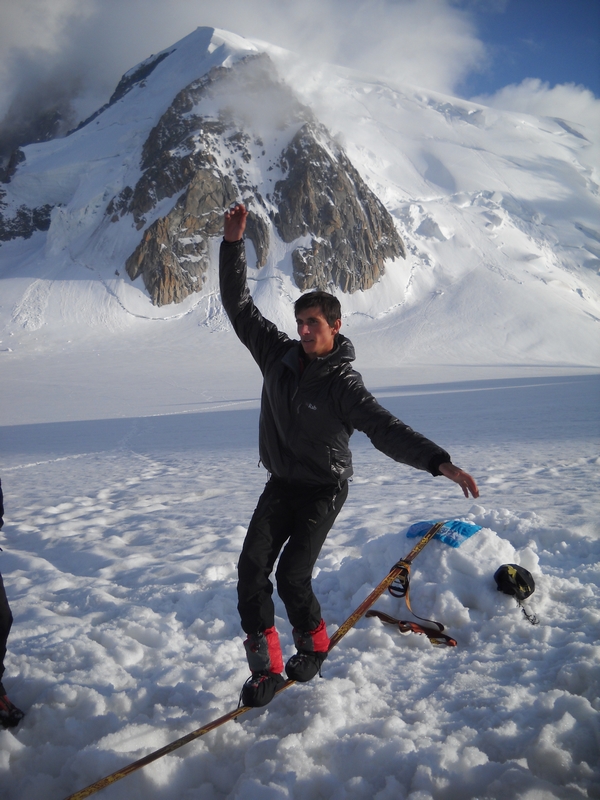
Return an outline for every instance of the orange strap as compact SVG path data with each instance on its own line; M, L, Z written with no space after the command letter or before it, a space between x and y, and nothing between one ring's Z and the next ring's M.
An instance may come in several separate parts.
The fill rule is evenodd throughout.
M412 632L421 634L425 634L434 645L448 646L453 647L457 646L456 640L443 633L444 627L441 623L430 620L424 620L438 627L432 627L420 624L410 621L398 620L383 612L373 609L366 612L366 617L376 617L387 623L397 625L401 633L408 633Z

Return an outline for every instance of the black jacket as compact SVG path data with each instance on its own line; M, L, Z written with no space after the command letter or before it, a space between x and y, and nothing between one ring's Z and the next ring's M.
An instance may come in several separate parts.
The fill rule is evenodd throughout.
M334 350L326 356L313 359L301 370L302 348L300 342L290 338L262 315L252 300L247 284L244 241L232 243L222 241L220 253L220 288L223 305L238 337L250 351L262 372L264 380L262 393L259 435L259 450L262 463L271 474L284 480L306 484L338 484L353 474L349 439L355 428L366 433L376 448L396 461L439 475L438 465L451 460L447 452L403 423L382 407L366 389L359 373L352 369L351 363L355 357L353 344L341 334L337 335Z

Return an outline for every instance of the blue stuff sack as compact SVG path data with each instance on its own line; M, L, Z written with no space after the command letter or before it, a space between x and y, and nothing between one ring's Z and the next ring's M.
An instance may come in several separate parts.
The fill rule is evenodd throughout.
M460 546L463 542L477 532L482 529L481 526L460 520L449 520L444 523L442 528L436 533L434 538L438 539L450 546L456 548ZM410 526L406 535L410 538L423 537L436 522L436 520L417 522Z

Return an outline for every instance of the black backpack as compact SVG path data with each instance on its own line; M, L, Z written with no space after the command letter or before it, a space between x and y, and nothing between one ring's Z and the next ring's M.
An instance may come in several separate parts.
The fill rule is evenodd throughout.
M514 564L505 564L498 568L494 576L497 586L497 590L507 594L516 596L518 600L524 600L532 594L535 588L534 580L530 572L521 566Z
M530 572L522 566L514 564L504 564L498 568L494 575L498 590L515 597L518 605L520 606L525 617L533 624L539 624L535 615L528 614L522 605L522 601L527 598L534 592L535 586L534 580Z

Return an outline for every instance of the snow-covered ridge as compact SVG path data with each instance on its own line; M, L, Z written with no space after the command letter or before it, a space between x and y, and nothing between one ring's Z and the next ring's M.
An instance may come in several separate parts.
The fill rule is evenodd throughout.
M388 262L386 273L371 290L341 295L345 315L355 330L369 334L374 362L379 360L381 330L403 345L392 356L402 363L419 361L508 362L597 364L600 311L600 208L598 168L589 162L590 143L599 135L568 121L527 117L408 87L402 87L330 67L303 83L295 70L292 86L339 139L367 184L385 205L408 248L408 261ZM0 245L0 275L4 300L0 312L0 330L16 335L42 327L59 332L85 313L88 323L119 328L140 317L177 320L190 311L204 323L208 300L215 295L214 265L201 293L164 309L153 309L140 280L130 283L123 266L140 238L133 225L109 226L105 212L112 198L141 178L140 148L179 90L216 66L230 66L249 55L274 49L223 31L202 28L131 70L125 77L125 92L90 122L66 138L24 148L25 157L9 184L1 186L2 213L7 220L21 207L54 206L48 230L35 233L30 241L12 240ZM292 325L287 303L300 293L292 278L291 247L273 236L266 267L253 274L265 312L284 325ZM86 293L71 305L60 300L64 293L86 284ZM156 207L154 216L167 214L176 198L167 198ZM30 288L43 280L44 290ZM29 314L31 296L38 298Z

